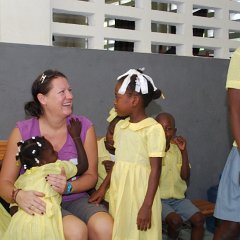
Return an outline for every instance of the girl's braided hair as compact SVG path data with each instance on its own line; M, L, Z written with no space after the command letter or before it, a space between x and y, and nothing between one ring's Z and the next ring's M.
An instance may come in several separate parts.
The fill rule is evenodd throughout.
M20 160L21 163L24 168L25 169L29 169L36 166L40 166L41 164L41 160L44 150L49 149L49 145L50 143L43 137L35 136L37 137L33 137L25 141L21 141L17 143L18 149L19 151L16 156L16 160Z

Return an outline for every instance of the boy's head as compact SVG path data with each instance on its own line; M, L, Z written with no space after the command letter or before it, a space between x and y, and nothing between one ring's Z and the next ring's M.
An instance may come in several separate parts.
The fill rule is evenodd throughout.
M106 138L105 145L107 150L109 151L113 151L115 150L114 145L113 137L114 131L116 124L121 120L125 118L117 116L116 116L109 124L107 128Z
M161 124L164 130L166 138L166 144L169 145L170 143L170 142L175 135L177 130L175 127L175 120L174 118L171 114L167 113L163 113L165 112L158 114L155 119L156 119L157 122Z
M25 141L22 141L18 142L19 151L17 155L16 154L16 159L20 161L24 168L25 169L29 169L33 167L38 166L44 165L48 163L56 162L57 158L57 153L53 148L52 144L46 139L43 137L33 137Z

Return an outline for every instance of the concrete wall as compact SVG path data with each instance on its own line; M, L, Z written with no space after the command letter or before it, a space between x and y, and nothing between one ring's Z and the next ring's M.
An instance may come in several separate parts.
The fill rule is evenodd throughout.
M113 104L114 94L114 87L117 76L131 68L146 67L145 73L149 75L154 79L155 83L164 93L166 99L153 102L148 109L148 113L153 116L162 111L167 111L175 115L178 132L188 140L189 159L191 163L191 180L188 194L189 198L206 198L206 190L211 186L217 183L230 149L232 140L230 134L227 116L225 82L229 60L206 58L183 57L167 55L120 52L112 52L100 50L84 50L73 48L63 48L0 43L0 107L1 111L0 120L0 139L6 139L17 120L25 118L23 107L25 102L31 99L30 91L32 82L40 73L49 68L58 69L67 75L73 88L74 100L74 112L85 115L92 120L96 128L97 135L105 135L107 124L106 119L109 111Z
M52 15L51 0L30 0L0 0L0 42L19 43L24 43L38 45L52 45L52 28L51 30Z

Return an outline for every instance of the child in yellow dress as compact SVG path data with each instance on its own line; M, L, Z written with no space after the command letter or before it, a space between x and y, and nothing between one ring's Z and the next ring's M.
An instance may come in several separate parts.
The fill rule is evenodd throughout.
M145 109L152 100L161 97L161 91L155 87L152 79L140 70L131 69L126 73L118 77L117 83L115 87L115 100L114 104L116 111L119 116L129 116L129 118L119 121L115 128L114 135L115 157L115 163L112 170L110 187L109 192L110 199L109 206L110 212L114 219L114 224L112 238L114 240L142 240L151 239L158 240L162 239L161 216L161 208L159 186L159 181L161 170L161 161L165 154L165 136L163 128L154 119L147 116Z
M117 116L117 114L114 108L112 108L109 113L109 116L107 120L109 124L107 128L106 136L101 138L97 141L98 149L98 180L96 186L96 191L92 193L90 199L89 197L89 202L97 204L101 202L105 204L108 209L109 205L109 189L110 179L111 173L110 173L115 161L115 151L113 139L114 130L116 125L120 120L125 119L125 117L121 117Z
M78 154L78 161L77 165L69 161L57 160L57 153L53 148L52 144L48 140L43 137L33 137L30 139L18 143L19 148L19 152L16 157L17 161L19 159L26 172L18 177L15 183L15 188L12 195L13 200L17 203L17 195L20 190L33 190L42 192L46 195L43 198L46 204L46 213L33 214L33 206L30 205L27 212L19 208L15 214L13 215L10 223L3 237L3 240L20 240L24 239L45 240L64 240L61 209L60 206L62 196L51 188L46 179L47 174L59 174L64 167L67 179L68 179L76 175L80 175L88 169L88 160L80 138L81 126L81 122L78 120L71 119L68 126L68 130L76 146Z

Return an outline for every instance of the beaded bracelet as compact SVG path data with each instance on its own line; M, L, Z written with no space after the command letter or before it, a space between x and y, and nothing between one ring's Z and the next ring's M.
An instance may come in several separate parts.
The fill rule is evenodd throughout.
M14 203L16 203L16 199L17 195L18 194L20 190L23 190L21 189L13 189L12 194L12 199Z

